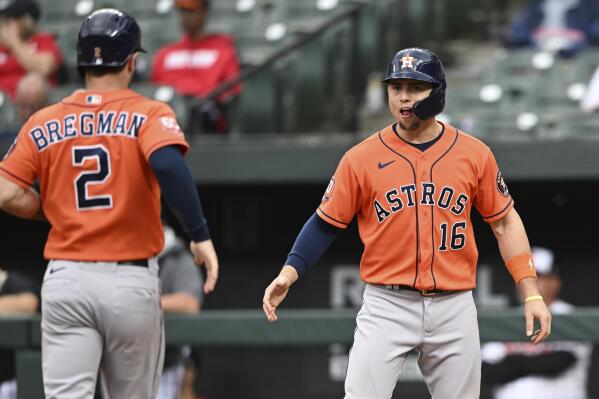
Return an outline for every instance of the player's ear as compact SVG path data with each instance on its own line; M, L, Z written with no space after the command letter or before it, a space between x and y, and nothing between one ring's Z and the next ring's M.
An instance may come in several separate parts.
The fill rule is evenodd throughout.
M135 69L136 62L138 55L138 53L134 53L129 59L127 63L127 70L131 73L133 73Z

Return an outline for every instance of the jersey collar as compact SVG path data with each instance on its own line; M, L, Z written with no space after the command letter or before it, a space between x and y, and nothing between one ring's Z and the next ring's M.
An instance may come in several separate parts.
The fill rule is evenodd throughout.
M442 125L443 132L440 138L429 148L425 151L420 151L420 150L404 140L394 131L393 124L388 126L379 132L379 139L384 146L390 151L398 155L412 159L418 159L425 158L436 159L445 153L453 144L457 138L458 132L453 126L447 125L439 121L436 122Z

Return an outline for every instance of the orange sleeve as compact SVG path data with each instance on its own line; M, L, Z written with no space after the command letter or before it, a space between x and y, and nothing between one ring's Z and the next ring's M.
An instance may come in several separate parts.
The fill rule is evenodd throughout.
M490 223L498 220L504 217L512 208L514 204L512 197L509 193L508 188L499 169L496 160L490 150L485 162L482 174L479 178L477 191L474 203L475 206L485 221Z
M351 166L347 153L341 160L334 175L331 180L323 196L322 201L317 210L317 214L325 221L334 226L345 229L353 218L359 207L361 194L359 182L355 173Z
M0 164L0 174L23 188L27 188L31 186L39 174L39 154L29 135L30 124L26 124L23 128L6 154Z
M140 148L146 159L148 159L154 151L160 148L171 145L176 145L180 147L184 154L188 151L189 146L185 139L184 134L177 121L174 111L167 104L161 104L160 108L149 116L149 120L145 123L140 131L139 142Z

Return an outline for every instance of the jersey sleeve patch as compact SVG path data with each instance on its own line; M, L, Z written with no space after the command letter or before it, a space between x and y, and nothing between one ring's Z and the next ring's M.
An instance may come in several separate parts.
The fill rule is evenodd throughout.
M183 135L183 132L175 118L166 116L158 118L162 127L165 132L170 133L177 135Z
M509 197L509 191L501 172L499 170L496 178L497 188L500 194L501 194L505 197Z
M331 199L333 195L333 191L335 186L335 180L336 179L332 178L331 179L324 194L322 198L322 203Z

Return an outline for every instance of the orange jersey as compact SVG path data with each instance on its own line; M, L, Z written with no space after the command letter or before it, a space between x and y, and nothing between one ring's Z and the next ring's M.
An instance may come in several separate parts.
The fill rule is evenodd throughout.
M444 131L439 140L423 152L401 139L390 125L347 151L343 157L316 213L325 221L340 228L345 228L357 214L360 236L365 246L360 266L362 279L370 283L411 285L418 289L462 290L474 288L478 255L470 215L473 205L487 222L493 222L505 216L514 205L491 150L480 141L448 125L444 125Z
M42 207L51 227L44 252L45 258L87 261L114 261L149 258L158 254L163 246L163 236L160 218L160 188L148 161L152 152L163 146L177 145L187 152L188 145L176 121L175 114L168 105L145 98L130 89L102 92L78 91L61 101L34 114L22 128L13 147L0 165L0 174L24 188L30 187L39 178Z

